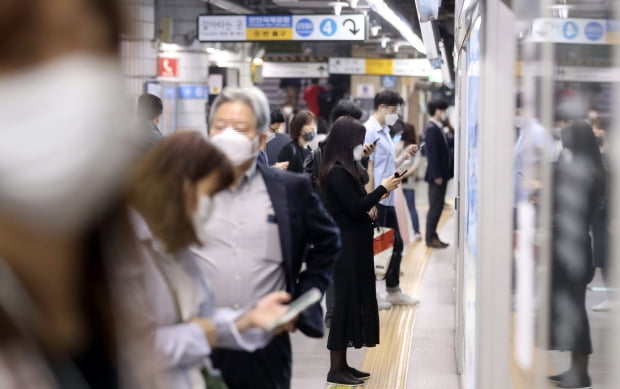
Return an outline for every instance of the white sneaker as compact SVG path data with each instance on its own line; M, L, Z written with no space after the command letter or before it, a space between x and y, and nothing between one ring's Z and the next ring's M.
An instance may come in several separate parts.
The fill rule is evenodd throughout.
M421 235L420 233L416 233L415 236L415 241L421 241L422 239Z
M381 294L377 294L377 302L379 310L390 309L392 306L392 304L386 300L385 296Z
M388 292L384 300L394 305L407 305L414 306L419 304L420 302L419 300L401 291L396 292Z
M615 304L613 304L610 300L606 299L601 303L592 307L592 310L596 312L607 312L615 308Z

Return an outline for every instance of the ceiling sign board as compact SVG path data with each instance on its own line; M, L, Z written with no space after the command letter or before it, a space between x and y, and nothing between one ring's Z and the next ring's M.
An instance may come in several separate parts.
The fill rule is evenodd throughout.
M427 77L431 76L430 75L432 70L431 62L427 59L422 58L420 59L393 59L393 75L400 76Z
M611 26L607 20L583 19L540 18L534 20L532 26L532 41L537 42L572 43L579 44L608 44L607 31Z
M392 59L370 58L337 58L333 57L329 59L329 72L332 74L347 74L370 75L388 75L418 77L429 77L432 69L430 62L426 59Z
M263 67L262 74L264 78L319 78L326 77L329 75L327 63L315 62L293 63L264 62Z
M393 75L393 59L373 58L367 58L366 61L366 74L373 75Z
M330 73L335 74L357 74L362 75L366 74L366 60L363 58L329 58L329 69Z
M198 20L198 40L202 42L243 41L360 41L366 40L367 22L367 17L361 14L349 15L261 15L229 16L199 15Z

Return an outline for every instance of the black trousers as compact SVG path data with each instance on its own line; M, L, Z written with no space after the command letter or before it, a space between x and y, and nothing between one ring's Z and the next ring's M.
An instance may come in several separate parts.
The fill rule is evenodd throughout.
M394 240L393 253L385 277L387 288L395 288L399 286L400 268L402 259L403 241L400 233L396 211L394 206L385 206L381 204L377 205L378 212L377 223L381 226L391 228L394 230Z
M433 182L429 182L429 208L426 223L426 232L425 239L428 244L439 237L436 230L444 205L447 186L447 180L444 179L442 185L438 185Z
M289 333L283 333L273 338L271 342L264 348L251 353L242 351L219 349L215 349L211 355L213 366L221 370L223 378L230 389L290 389L292 364L292 357Z

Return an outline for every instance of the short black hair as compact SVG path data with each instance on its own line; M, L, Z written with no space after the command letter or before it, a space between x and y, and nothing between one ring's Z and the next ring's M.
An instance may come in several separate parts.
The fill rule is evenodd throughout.
M380 105L384 105L393 106L400 105L404 103L404 101L400 95L395 91L387 89L376 94L374 98L374 109L377 110Z
M280 108L280 107L274 104L270 104L270 124L280 123L284 123L285 121L284 117Z
M137 113L138 117L152 121L157 117L162 114L163 110L163 105L162 100L158 97L151 94L146 93L139 96L137 104Z
M350 100L346 99L341 99L337 104L332 110L330 114L330 118L333 123L339 118L345 116L349 116L354 118L360 120L363 114L362 110Z
M443 110L443 111L447 110L448 106L447 102L443 100L433 100L429 102L427 106L428 112L430 116L434 116L437 109Z

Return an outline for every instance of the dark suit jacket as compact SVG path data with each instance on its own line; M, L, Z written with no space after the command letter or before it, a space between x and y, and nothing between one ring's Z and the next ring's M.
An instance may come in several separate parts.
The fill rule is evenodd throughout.
M325 292L332 275L332 268L341 246L339 229L314 192L309 177L284 171L259 164L257 167L264 180L274 208L276 220L278 224L288 292L295 298L313 287L319 288L321 292ZM323 314L321 306L317 303L309 308L300 315L296 326L306 335L312 337L323 337ZM306 269L300 273L303 261L306 261Z
M425 138L425 147L428 164L425 179L428 182L432 182L437 178L443 178L444 182L453 177L453 167L452 156L446 139L443 134L442 129L437 126L434 122L430 121L429 122L426 127Z

